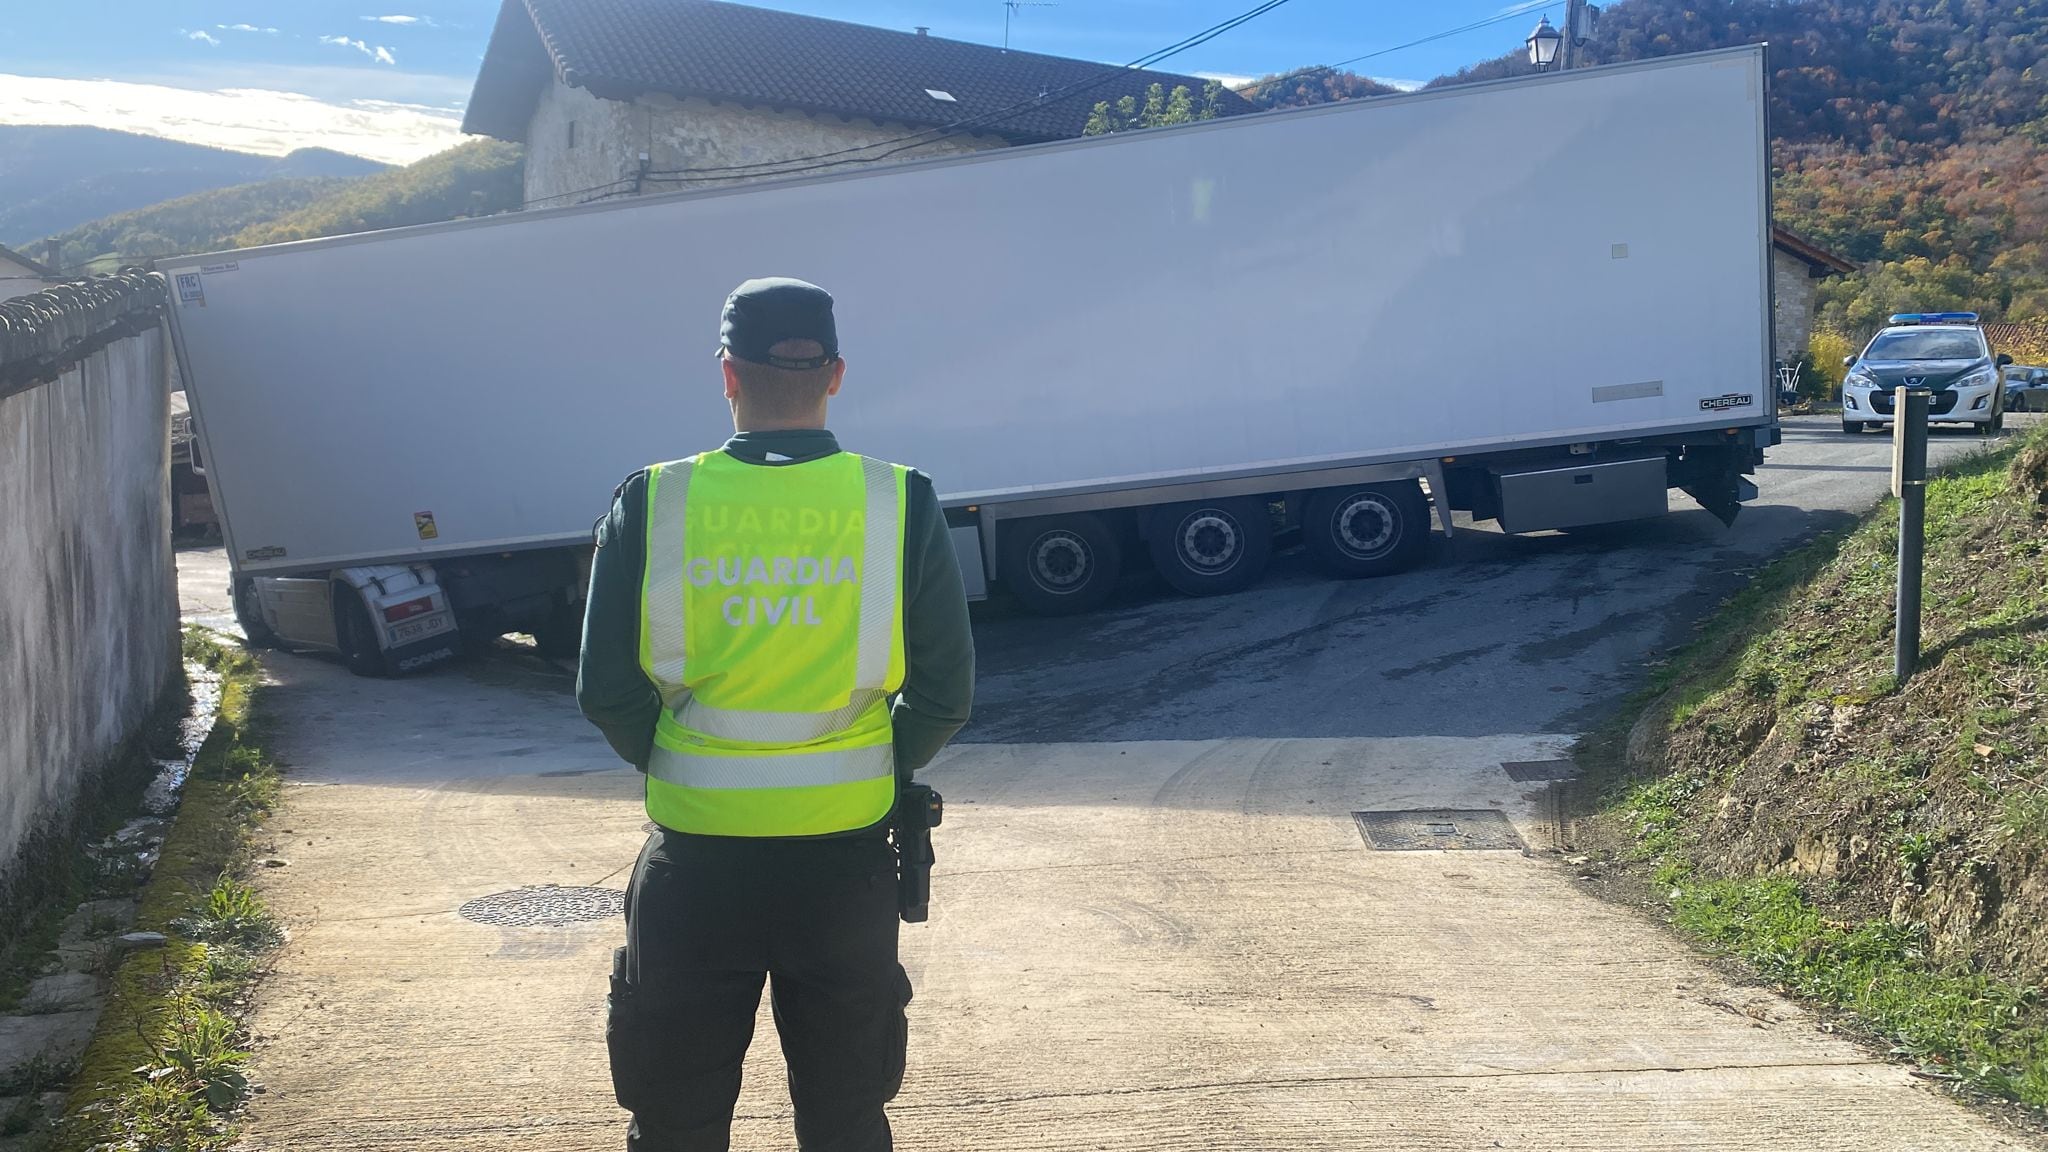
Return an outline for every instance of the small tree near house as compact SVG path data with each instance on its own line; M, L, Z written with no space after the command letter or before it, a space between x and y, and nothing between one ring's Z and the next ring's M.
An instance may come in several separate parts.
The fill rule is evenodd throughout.
M1176 86L1169 94L1160 83L1150 84L1142 106L1134 96L1126 96L1115 102L1097 102L1084 128L1083 135L1092 136L1138 129L1177 125L1218 117L1223 89L1221 83L1213 80L1204 84L1199 101L1185 85Z

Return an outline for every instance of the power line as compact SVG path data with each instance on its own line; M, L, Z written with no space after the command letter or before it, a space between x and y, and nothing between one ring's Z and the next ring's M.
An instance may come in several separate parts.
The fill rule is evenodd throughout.
M1485 19L1435 33L1407 42L1369 52L1330 64L1312 66L1258 81L1247 87L1254 91L1320 72L1328 72L1367 60L1469 32L1557 7L1565 0L1536 0L1532 2L1519 4Z
M521 205L521 210L551 201L571 199L590 193L613 189L622 185L636 183L636 177L623 177L618 179L585 188L538 197L523 201Z
M998 109L895 138L819 154L766 161L679 170L649 171L647 177L665 182L729 180L815 171L848 163L869 163L980 127L992 126L1021 112L1082 93L1196 47L1290 2L1286 0L1266 0L1255 7L1118 67L1108 67L1094 77L1079 80ZM840 158L901 144L879 155L848 159Z

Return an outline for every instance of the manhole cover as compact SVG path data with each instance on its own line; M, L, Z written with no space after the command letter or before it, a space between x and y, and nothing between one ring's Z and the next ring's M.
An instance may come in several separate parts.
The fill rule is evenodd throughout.
M1563 759L1523 762L1504 762L1501 766L1515 782L1538 782L1575 779L1579 771L1572 761Z
M1432 810L1353 812L1353 816L1367 845L1378 850L1524 850L1525 846L1509 821L1500 812L1489 810Z
M461 917L478 923L499 926L539 927L559 927L574 923L596 921L622 916L624 894L621 890L595 887L564 887L544 885L491 894L465 903L458 910Z

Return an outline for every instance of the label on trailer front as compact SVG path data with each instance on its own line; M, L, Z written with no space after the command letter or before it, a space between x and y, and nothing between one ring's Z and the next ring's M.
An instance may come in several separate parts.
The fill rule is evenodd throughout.
M204 308L205 302L202 278L200 272L176 273L175 282L180 305L194 305Z
M438 538L438 531L433 512L429 511L415 512L415 527L419 540L433 540Z
M1702 399L1699 403L1702 411L1718 411L1751 406L1756 402L1753 394L1726 394L1718 397Z

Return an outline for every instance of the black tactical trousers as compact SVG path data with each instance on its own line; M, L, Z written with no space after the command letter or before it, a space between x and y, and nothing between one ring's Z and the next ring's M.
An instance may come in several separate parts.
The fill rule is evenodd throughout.
M904 1071L909 980L898 962L894 853L884 839L754 840L684 836L656 831L640 854L627 896L628 946L615 954L607 1037L617 1100L634 1116L627 1140L628 1152L724 1152L764 980L771 984L772 1009L786 1064L798 1145L805 1152L887 1152L893 1145L883 1106L897 1094Z

